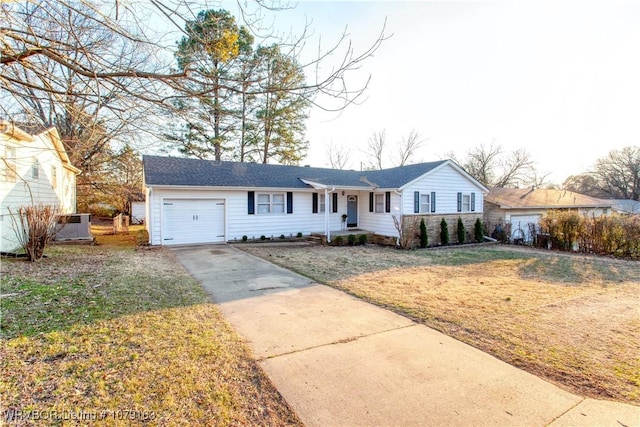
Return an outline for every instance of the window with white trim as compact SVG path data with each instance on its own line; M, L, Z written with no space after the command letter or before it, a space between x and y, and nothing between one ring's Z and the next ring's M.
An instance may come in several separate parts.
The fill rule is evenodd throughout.
M428 194L420 194L420 210L419 208L420 213L429 213L430 211L430 195Z
M318 210L320 213L324 213L326 208L326 203L325 194L318 194Z
M34 179L38 179L39 177L39 161L36 159L34 159L34 161L32 165L32 178Z
M471 198L470 194L465 194L463 195L462 206L462 211L465 212L470 212L471 208Z
M385 195L383 194L375 194L375 210L373 210L377 213L384 213L385 211Z
M17 178L16 169L16 148L7 146L5 149L5 158L3 162L4 171L4 175L5 181L10 182L16 182L16 176Z
M57 190L57 170L56 166L52 166L52 170L51 183L54 190Z
M258 193L257 196L257 214L281 214L285 213L285 193Z

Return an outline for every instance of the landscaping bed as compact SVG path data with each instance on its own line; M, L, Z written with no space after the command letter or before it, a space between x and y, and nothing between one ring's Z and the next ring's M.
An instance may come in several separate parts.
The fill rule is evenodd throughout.
M388 308L476 347L505 361L558 384L574 392L587 396L640 404L640 267L638 262L500 246L404 251L370 245L358 247L322 247L268 248L248 247L244 250L381 306Z
M65 425L91 424L116 425L301 425L297 418L252 358L247 346L223 319L200 286L189 276L169 250L157 248L137 248L127 239L115 245L83 246L53 246L47 249L47 258L36 263L3 259L0 285L2 300L0 371L1 417L12 425L54 424Z

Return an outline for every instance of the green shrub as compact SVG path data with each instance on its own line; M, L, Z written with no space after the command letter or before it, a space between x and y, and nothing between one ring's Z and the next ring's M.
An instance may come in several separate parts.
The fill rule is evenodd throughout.
M426 248L428 245L428 237L426 225L424 218L422 218L420 224L420 248Z
M149 234L147 230L146 229L142 229L142 230L137 231L136 236L137 245L140 246L148 246L149 244Z
M260 240L264 241L265 239L266 241L266 236L265 235L261 235L260 238Z
M466 233L464 224L461 217L459 217L457 223L457 239L459 244L463 244L465 241L465 235Z
M484 238L484 231L483 226L481 220L477 218L474 225L474 237L477 242L483 242Z
M351 246L355 245L356 240L356 236L353 234L349 234L348 237L348 244Z
M285 239L285 235L283 234L281 234L279 238L281 239Z
M343 244L344 240L342 236L337 236L334 238L334 242L336 246L341 246Z
M243 235L242 237L242 241L245 242L248 240L248 236L247 235Z
M298 232L296 236L296 237L300 238L304 236L303 235L302 232Z
M446 220L443 218L440 223L440 234L441 244L444 245L448 245L449 243L449 235L448 226Z
M362 234L358 236L358 244L361 245L365 245L367 242L367 236L366 234Z

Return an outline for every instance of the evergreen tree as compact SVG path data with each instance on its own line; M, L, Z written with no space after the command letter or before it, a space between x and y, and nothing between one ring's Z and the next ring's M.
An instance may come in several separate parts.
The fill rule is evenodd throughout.
M420 224L420 247L425 249L428 245L428 237L427 230L424 218L422 218Z
M449 235L448 226L446 221L444 218L441 220L440 227L440 234L441 244L444 245L448 245L449 243Z
M466 236L465 227L461 217L459 217L457 223L457 239L459 244L463 244L465 241Z
M477 242L483 242L484 238L484 233L483 226L481 220L477 218L474 225L474 237Z

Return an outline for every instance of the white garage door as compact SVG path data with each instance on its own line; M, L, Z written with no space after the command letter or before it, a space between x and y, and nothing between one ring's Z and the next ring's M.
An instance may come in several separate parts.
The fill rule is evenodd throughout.
M511 224L512 240L522 239L525 242L531 242L533 237L530 228L529 224L536 224L536 230L539 230L539 225L540 215L511 215Z
M223 199L164 199L163 204L163 214L162 245L168 245L225 242L225 237L225 203Z

